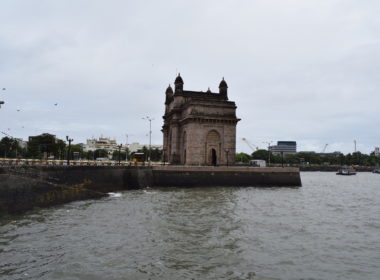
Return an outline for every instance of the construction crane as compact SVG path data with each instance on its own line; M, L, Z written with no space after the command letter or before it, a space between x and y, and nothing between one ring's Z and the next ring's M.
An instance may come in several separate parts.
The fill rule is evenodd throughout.
M254 148L252 144L245 138L244 137L240 139L242 139L242 141L243 141L251 148L253 152L257 151L258 149L258 147Z
M325 144L325 145L321 153L325 153L326 149L328 145L329 144Z

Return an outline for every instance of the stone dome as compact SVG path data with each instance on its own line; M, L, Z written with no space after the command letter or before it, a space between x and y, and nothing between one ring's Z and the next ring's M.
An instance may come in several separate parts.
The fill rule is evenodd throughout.
M170 87L170 83L168 87L169 88L167 88L165 93L167 94L172 93L173 93L173 90L171 86Z
M223 79L225 78L223 78L219 85L219 88L228 88L228 86L225 80Z
M182 77L181 77L179 73L178 76L176 78L174 83L177 84L184 84Z

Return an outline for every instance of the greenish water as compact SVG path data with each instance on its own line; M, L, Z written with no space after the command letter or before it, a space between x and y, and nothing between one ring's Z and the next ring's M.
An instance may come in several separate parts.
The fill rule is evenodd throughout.
M47 209L36 210L20 216L4 218L0 221L0 279L211 279L380 279L380 244L379 240L380 224L380 174L360 173L355 176L337 176L333 173L302 173L303 188L217 188L180 188L150 189L122 192L100 200L76 202Z

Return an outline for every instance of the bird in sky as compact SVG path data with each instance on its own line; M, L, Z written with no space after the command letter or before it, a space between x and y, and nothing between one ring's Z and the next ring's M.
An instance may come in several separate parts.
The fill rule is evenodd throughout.
M20 109L17 109L17 112L20 112Z
M59 104L57 103L53 104L56 106Z
M6 90L6 88L2 88L2 90Z

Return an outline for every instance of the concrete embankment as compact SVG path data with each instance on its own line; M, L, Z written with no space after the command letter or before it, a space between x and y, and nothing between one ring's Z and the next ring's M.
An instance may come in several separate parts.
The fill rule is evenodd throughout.
M115 191L148 187L168 187L225 186L302 186L298 168L266 168L244 167L208 167L178 166L132 167L119 167L71 166L65 167L17 166L15 167L0 167L0 214L26 211L36 206L41 207L64 203L76 200L91 199L103 197L106 193Z
M70 202L76 200L91 199L100 198L106 194L86 189L85 184L80 184L68 186L66 185L53 184L49 182L43 181L37 178L28 178L10 174L0 174L0 215L3 214L20 213L31 209L34 207L45 207Z
M158 166L153 168L153 185L158 187L175 186L183 187L206 186L256 186L260 187L267 186L302 186L299 170L298 168L271 168L249 167L236 167L232 166L228 167L214 167L204 166L200 167L192 166Z
M93 167L48 167L26 166L19 166L15 167L0 167L0 214L14 213L21 212L32 209L34 207L45 207L77 200L100 198L106 196L108 192L142 187L147 185L146 178L151 178L151 173L150 169L144 168Z

